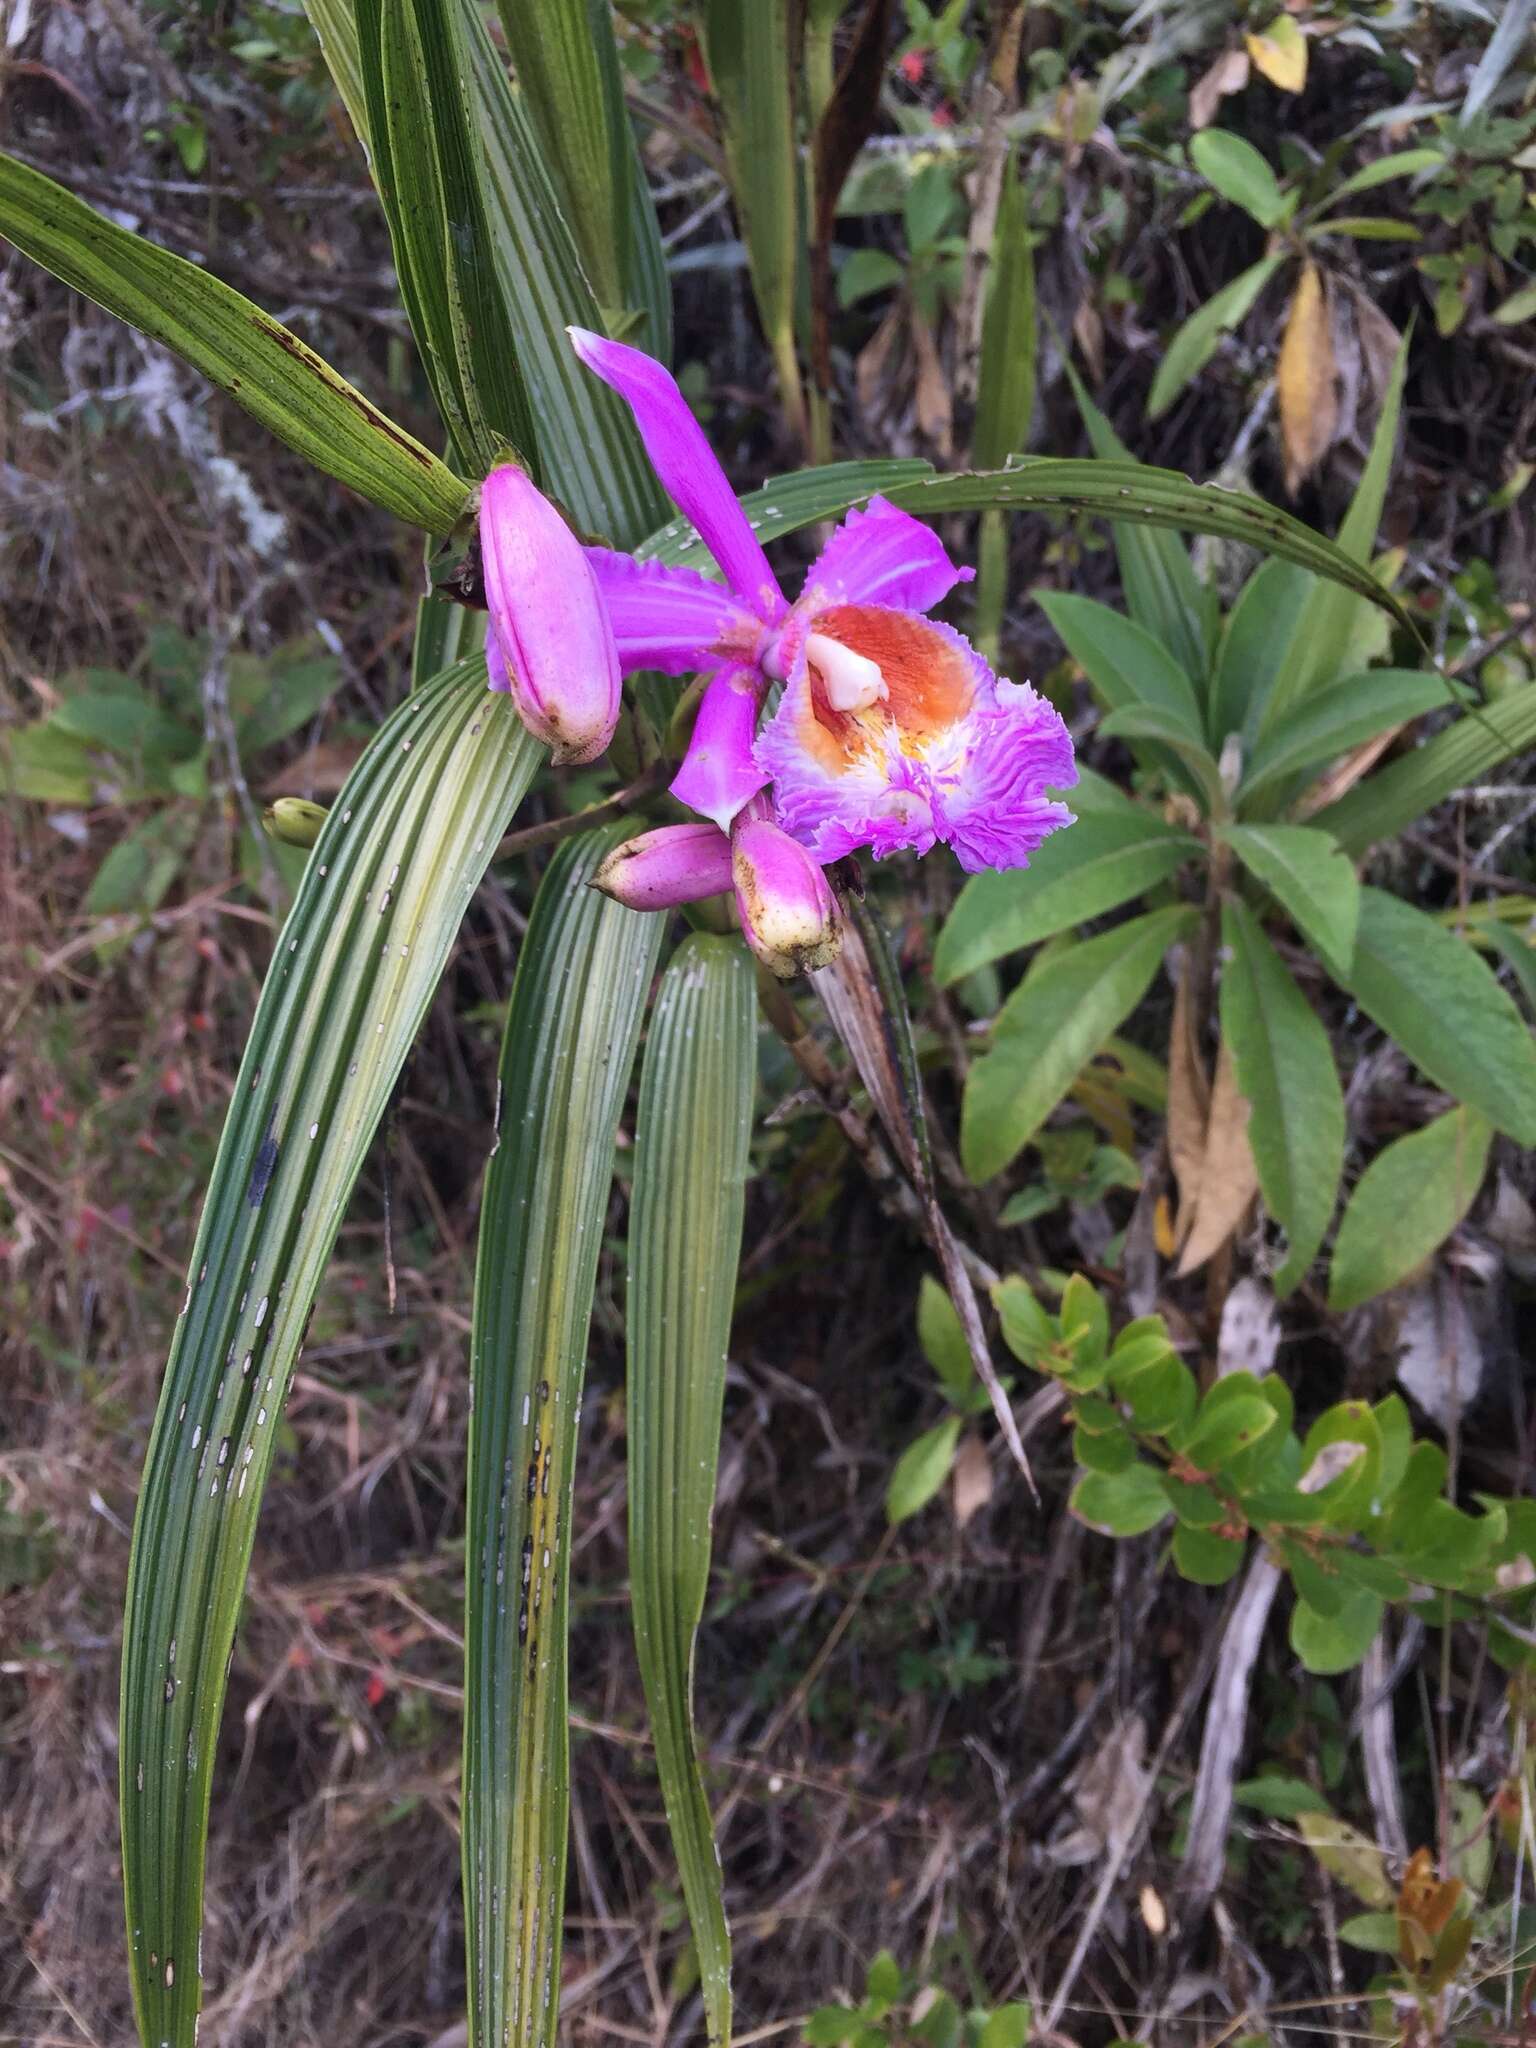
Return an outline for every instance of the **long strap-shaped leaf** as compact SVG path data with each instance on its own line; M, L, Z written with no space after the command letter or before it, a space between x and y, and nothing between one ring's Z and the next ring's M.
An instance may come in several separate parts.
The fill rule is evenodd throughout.
M436 535L450 532L464 510L469 487L424 446L389 419L289 329L201 267L117 226L50 178L0 154L0 233L66 284L179 354L308 461L390 512Z
M726 1359L742 1227L755 1071L755 980L738 942L696 934L685 939L664 975L647 1041L638 1114L629 1250L628 1341L629 1539L632 1614L662 1793L693 1932L712 2043L731 2038L730 1945L709 1806L700 1772L692 1715L694 1646L707 1590Z
M803 471L743 497L741 503L764 542L843 512L877 492L916 515L933 519L949 513L987 510L1085 512L1124 524L1180 530L1239 540L1319 574L1371 600L1414 627L1398 599L1336 544L1261 499L1138 463L1029 457L1004 470L940 475L919 464L889 460L844 463ZM676 520L649 535L637 550L640 556L708 568L708 561L688 523Z
M468 1513L463 1851L471 2048L553 2048L557 2020L569 1804L567 1708L567 1593L573 1472L588 1330L618 1123L665 919L624 909L589 888L595 867L629 829L621 825L575 837L557 852L540 888L515 979L500 1068L499 1142L486 1176L475 1293Z
M505 699L486 693L483 661L454 668L406 700L377 733L343 790L311 855L262 992L217 1156L148 1453L132 1548L125 1622L120 1751L125 1893L135 1998L144 2042L190 2048L199 2004L202 1884L212 1769L234 1631L277 1426L316 1290L366 1151L444 965L468 901L542 755Z
M387 217L401 290L438 406L457 446L484 471L507 441L531 452L534 430L519 370L514 332L490 258L479 133L467 87L462 0L359 0L356 15L377 187Z

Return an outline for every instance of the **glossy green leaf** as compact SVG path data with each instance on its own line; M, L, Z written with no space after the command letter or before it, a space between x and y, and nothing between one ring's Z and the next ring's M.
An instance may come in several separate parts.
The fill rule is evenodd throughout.
M1287 213L1290 205L1265 157L1244 138L1223 129L1209 128L1197 132L1190 141L1190 155L1195 167L1223 197L1242 208L1262 227L1274 227Z
M199 1943L208 1805L227 1669L257 1517L286 1393L312 1303L352 1188L473 892L544 751L525 734L508 700L486 693L483 663L464 663L411 697L381 727L347 782L310 857L263 988L215 1163L149 1448L134 1532L124 1628L120 1758L125 1888L135 2000L144 2041L191 2048L200 1996Z
M1435 1083L1474 1108L1523 1145L1536 1144L1536 1045L1517 1007L1473 949L1422 912L1381 890L1364 889L1354 961L1347 985L1367 1013Z
M481 1218L472 1339L467 1528L463 1869L471 2043L488 2048L507 2040L552 2048L556 2038L569 1814L567 1662L571 1503L588 1330L620 1116L665 919L624 909L590 889L591 874L629 828L620 824L584 834L559 847L540 886L514 980L499 1073L498 1140L487 1172Z
M1536 683L1463 717L1423 745L1366 780L1337 801L1316 813L1312 823L1331 832L1350 853L1359 858L1373 845L1392 838L1453 793L1487 774L1507 759L1536 745Z
M1338 1311L1352 1308L1402 1281L1448 1237L1468 1211L1481 1185L1492 1137L1491 1125L1476 1110L1461 1106L1386 1147L1367 1167L1343 1214L1330 1272L1329 1306Z
M1330 761L1395 725L1401 724L1447 704L1447 685L1442 677L1430 671L1379 669L1342 680L1325 693L1302 706L1255 749L1246 766L1238 795L1240 811L1300 772ZM1286 576L1296 576L1290 565L1274 565Z
M1384 1604L1381 1596L1361 1587L1347 1591L1336 1613L1326 1616L1299 1598L1293 1610L1290 1629L1290 1645L1306 1670L1317 1675L1334 1675L1354 1668L1363 1660L1379 1627ZM1320 1815L1302 1814L1298 1822L1320 1821L1330 1834L1343 1825Z
M402 295L440 411L458 448L484 472L506 442L531 453L534 436L528 400L519 371L516 338L491 259L481 140L468 82L468 57L463 0L356 0L359 46L373 148L372 169L389 225Z
M1149 419L1159 418L1213 356L1222 334L1234 328L1245 318L1285 258L1282 251L1266 255L1216 293L1176 330L1165 348L1149 393L1147 409Z
M949 1399L957 1406L968 1409L979 1387L964 1328L946 1290L932 1275L924 1274L919 1290L918 1332L921 1349Z
M1183 717L1161 705L1131 703L1103 718L1099 729L1102 737L1153 742L1173 759L1175 776L1195 795L1209 817L1220 817L1226 808L1226 794L1218 764L1197 732L1192 732Z
M917 1514L935 1498L949 1475L964 1418L951 1413L921 1435L902 1452L892 1467L886 1490L885 1503L887 1522L893 1526Z
M1141 704L1167 713L1196 744L1203 744L1204 729L1195 685L1160 641L1133 620L1098 601L1060 592L1040 592L1038 600L1049 621L1110 711Z
M1273 557L1261 563L1246 582L1226 620L1217 657L1211 694L1209 727L1213 746L1221 747L1231 733L1251 737L1312 590L1311 578L1292 562Z
M940 934L934 957L934 978L944 987L998 958L1049 937L1143 895L1205 852L1199 841L1170 827L1151 808L1127 807L1124 811L1090 812L1070 827L1049 837L1023 870L979 872L966 882Z
M1036 964L995 1021L992 1048L977 1061L967 1078L962 1106L961 1151L967 1173L978 1183L1001 1171L1025 1145L1090 1060L1142 999L1168 947L1189 932L1197 914L1180 906L1134 919L1096 938L1060 950Z
M1273 1284L1282 1296L1301 1280L1323 1241L1337 1196L1345 1144L1345 1107L1328 1035L1248 908L1231 900L1223 908L1223 941L1231 957L1221 978L1220 1005L1221 1036L1233 1055L1239 1089L1251 1108L1248 1134L1266 1207L1286 1231L1290 1248Z
M1129 524L1114 524L1112 530L1128 610L1135 621L1159 640L1189 677L1202 682L1207 672L1216 619L1216 599L1196 573L1188 550L1176 533ZM1079 375L1068 360L1063 363L1096 456L1102 460L1132 465L1135 459L1100 409L1093 404Z
M1193 1583L1213 1586L1227 1583L1241 1567L1247 1548L1245 1540L1220 1535L1211 1530L1180 1524L1175 1530L1172 1541L1173 1560L1180 1574Z
M1117 1537L1125 1538L1145 1533L1167 1517L1170 1508L1157 1471L1149 1464L1137 1463L1116 1474L1090 1473L1078 1482L1070 1498L1071 1511L1082 1520Z
M1447 161L1443 150L1431 147L1420 147L1391 153L1372 162L1331 189L1323 205L1329 208L1344 199L1403 177L1413 176L1427 169L1443 169Z
M1359 919L1360 889L1354 867L1328 833L1306 826L1267 824L1226 827L1222 833L1244 867L1274 895L1336 979L1347 982Z
M693 1650L707 1590L727 1347L740 1246L755 1077L755 987L748 958L737 941L694 934L685 940L663 976L646 1046L637 1123L629 1247L628 1382L630 1594L635 1636L661 1787L690 1916L713 2042L730 2038L730 1949L718 1862L692 1721Z
M356 390L298 336L201 267L117 226L45 176L0 153L0 233L67 285L175 352L237 401L271 432L311 463L392 514L437 535L449 532L465 511L470 486Z

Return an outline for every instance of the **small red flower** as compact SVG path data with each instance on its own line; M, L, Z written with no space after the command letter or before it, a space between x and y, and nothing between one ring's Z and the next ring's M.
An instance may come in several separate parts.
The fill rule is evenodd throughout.
M380 1671L374 1671L369 1676L365 1690L365 1695L368 1705L372 1708L377 1708L388 1695L389 1687L386 1679Z
M921 81L926 67L927 51L915 49L904 54L899 61L899 67L909 83L915 86Z

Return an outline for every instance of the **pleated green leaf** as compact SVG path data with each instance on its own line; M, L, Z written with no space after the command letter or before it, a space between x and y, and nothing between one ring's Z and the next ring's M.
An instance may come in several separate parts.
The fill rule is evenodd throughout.
M294 333L201 267L118 226L42 174L0 153L0 233L63 282L182 357L305 459L389 512L436 535L449 533L465 510L470 486L386 416Z
M609 0L543 0L537 9L515 0L501 0L500 17L524 101L609 332L667 360L670 353L670 299L656 218L625 104Z
M411 696L382 726L345 785L311 854L257 1007L212 1176L147 1457L130 1562L124 1634L120 1758L125 1895L135 2002L145 2044L191 2048L200 1997L202 1888L211 1781L229 1660L259 1508L284 1401L318 1284L375 1129L445 963L467 904L544 751L526 735L507 699L487 694L483 662L465 662Z
M595 867L630 828L621 824L575 837L558 849L540 887L515 978L501 1057L497 1144L486 1177L475 1290L466 1562L466 1675L463 1855L471 2048L553 2048L557 2027L569 1809L567 1702L568 1579L573 1475L588 1330L620 1115L665 919L624 909L589 888Z
M755 1075L755 990L749 961L737 941L694 934L683 941L663 979L647 1041L639 1104L629 1245L628 1396L630 1589L635 1636L662 1791L697 1952L711 2042L726 2043L731 2031L730 1946L720 1872L692 1718L694 1648L707 1590L726 1359L741 1237Z
M989 510L1090 513L1126 525L1204 533L1244 542L1336 581L1413 626L1397 598L1333 542L1260 499L1133 462L1030 457L1000 471L938 474L924 464L889 460L843 463L805 470L742 497L741 504L765 541L842 513L878 492L916 516L934 520L951 513ZM635 551L643 557L685 563L709 572L709 559L688 523L676 519L650 535Z
M401 292L438 406L457 447L484 472L506 442L529 450L534 435L510 317L491 261L480 139L468 87L465 12L460 0L358 0L357 17L360 56L373 148L372 171L387 216Z
M480 168L491 268L513 332L517 363L533 417L533 446L527 450L541 479L585 529L625 547L634 545L666 516L667 502L649 466L627 408L577 361L564 330L571 324L601 329L603 322L532 126L476 5L461 0L458 26L465 54L464 85L481 148ZM356 18L350 0L304 0L327 61L366 149L374 147L362 93Z

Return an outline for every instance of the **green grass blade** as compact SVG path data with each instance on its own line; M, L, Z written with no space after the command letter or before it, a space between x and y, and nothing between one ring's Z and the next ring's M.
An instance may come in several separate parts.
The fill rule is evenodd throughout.
M693 1932L712 2043L730 2040L730 1948L720 1870L692 1722L693 1654L707 1590L726 1359L741 1237L755 1075L755 987L748 959L736 941L695 934L685 939L663 977L645 1053L638 1118L629 1248L628 1345L629 1526L632 1617L663 1796Z
M487 1173L480 1233L471 1360L473 1399L469 1452L463 1855L471 2048L551 2048L556 2038L569 1807L567 1708L567 1604L572 1486L587 1337L619 1118L665 919L624 910L588 887L593 871L628 828L617 825L571 839L557 852L541 886L515 978L500 1065L499 1140Z
M118 226L40 173L0 153L0 232L62 282L181 356L310 463L392 514L435 534L449 533L464 511L469 485L391 420L291 331L203 268Z
M199 2001L202 1888L210 1789L228 1664L258 1512L285 1396L319 1281L370 1142L452 945L466 906L544 751L524 733L508 700L486 693L483 662L467 662L412 695L382 726L346 784L311 855L259 1002L213 1172L146 1461L130 1565L124 1635L120 1755L124 1880L134 1994L144 2043L191 2048Z
M1308 569L1372 600L1418 632L1398 599L1337 545L1261 499L1137 463L1079 459L1027 458L1004 470L940 475L925 464L889 460L849 462L805 470L744 496L740 502L765 542L864 503L876 491L917 516L933 519L956 512L989 510L1090 513L1121 524L1202 533L1239 540ZM708 568L708 559L688 523L675 519L642 542L635 552L644 557Z

